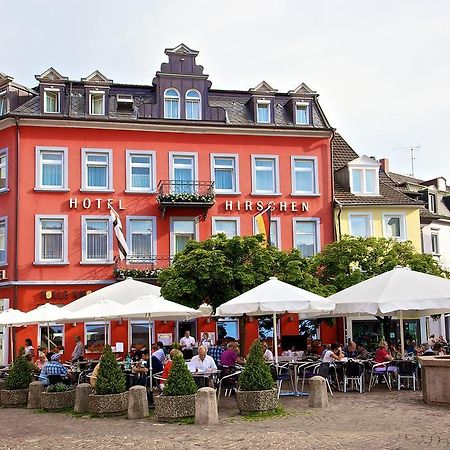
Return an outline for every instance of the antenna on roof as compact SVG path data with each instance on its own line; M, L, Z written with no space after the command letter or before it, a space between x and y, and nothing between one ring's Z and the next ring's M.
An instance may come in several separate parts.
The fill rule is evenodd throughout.
M421 148L420 144L416 144L416 145L401 147L395 148L392 150L407 150L411 153L408 159L410 160L411 168L411 173L407 175L414 177L414 162L417 158L416 156L416 152Z

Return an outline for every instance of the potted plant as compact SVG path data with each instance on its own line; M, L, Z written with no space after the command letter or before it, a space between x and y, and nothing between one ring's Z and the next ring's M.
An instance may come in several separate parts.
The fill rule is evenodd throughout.
M62 383L57 383L48 387L46 391L41 393L41 408L48 410L54 410L67 408L74 407L75 403L75 390L73 386L68 386Z
M162 421L168 421L182 418L195 416L195 395L197 391L197 386L192 375L189 370L182 356L175 354L164 389L161 395L155 397L155 416Z
M277 391L274 387L274 382L270 370L263 357L262 344L256 339L251 346L247 362L239 379L238 388L236 395L237 406L241 414L246 412L274 410L277 406Z
M94 389L94 394L89 395L89 412L96 415L116 413L122 413L126 411L128 407L128 392L126 392L126 379L119 366L113 354L110 346L105 346L102 355Z
M19 356L14 361L9 374L6 380L4 388L1 392L1 405L10 407L26 405L28 400L28 391L29 385L33 380L33 375L34 369L32 364L27 360L25 356Z

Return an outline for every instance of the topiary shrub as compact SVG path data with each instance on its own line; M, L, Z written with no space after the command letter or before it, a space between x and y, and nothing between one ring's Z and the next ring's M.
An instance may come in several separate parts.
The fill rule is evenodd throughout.
M9 390L13 390L28 389L29 385L33 380L33 366L24 356L20 356L15 359L5 383L5 389Z
M251 344L249 355L247 359L247 362L239 378L239 389L242 391L256 391L271 390L274 385L273 379L268 365L265 363L261 344L257 339Z
M102 357L100 361L100 366L95 386L95 393L98 395L118 394L126 391L126 379L119 366L112 352L111 347L107 345L103 350Z
M175 396L192 395L197 392L197 386L192 375L189 370L182 356L177 355L173 357L173 362L163 391L163 395L168 396Z

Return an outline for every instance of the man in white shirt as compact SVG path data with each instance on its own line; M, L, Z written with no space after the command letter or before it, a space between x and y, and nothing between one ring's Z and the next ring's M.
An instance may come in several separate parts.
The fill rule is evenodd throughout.
M194 372L205 372L218 369L214 360L211 356L207 355L207 349L203 346L198 347L198 355L194 356L191 360L189 364L190 370Z
M193 352L193 347L195 347L195 339L191 336L190 335L190 331L186 329L184 337L180 340L181 348L182 352L186 360L192 358Z
M273 362L274 359L272 351L268 348L268 346L267 342L263 342L262 344L263 350L263 356L265 361L268 362Z
M162 342L160 341L159 341L156 343L156 347L155 351L151 354L154 356L162 363L164 363L166 356L163 348L164 346Z

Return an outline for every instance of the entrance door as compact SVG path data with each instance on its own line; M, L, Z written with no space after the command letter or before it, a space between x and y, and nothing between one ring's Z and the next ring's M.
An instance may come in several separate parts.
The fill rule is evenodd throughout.
M194 321L188 321L178 322L178 341L184 336L185 332L186 331L190 331L190 335L197 341L197 325L196 320L192 320Z
M5 365L8 361L8 333L9 329L6 327L0 326L0 365ZM9 305L9 299L0 299L0 312L8 309Z

